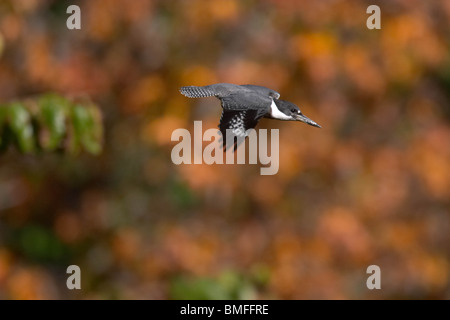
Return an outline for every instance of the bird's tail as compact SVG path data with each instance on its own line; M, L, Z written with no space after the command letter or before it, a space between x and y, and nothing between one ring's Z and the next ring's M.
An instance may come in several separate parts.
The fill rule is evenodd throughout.
M215 92L212 90L207 87L209 86L198 87L200 86L186 86L180 88L180 93L187 97L192 98L197 98L215 96Z

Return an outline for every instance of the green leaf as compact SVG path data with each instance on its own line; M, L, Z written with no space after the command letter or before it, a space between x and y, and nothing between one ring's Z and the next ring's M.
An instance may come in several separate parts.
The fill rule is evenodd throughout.
M172 283L171 290L171 298L178 300L225 300L231 298L229 294L226 289L221 286L218 282L211 279L206 278L194 279L188 279L182 278L176 280Z
M32 153L35 149L34 130L31 122L31 118L30 114L23 104L18 102L15 102L9 106L8 111L8 117L9 123L11 130L15 135L16 141L20 150L25 153Z
M183 277L177 278L172 282L170 289L170 295L172 299L183 300L231 300L254 299L256 295L256 290L251 282L238 273L231 271L225 271L215 278L187 278Z
M61 240L48 228L32 224L23 227L16 230L12 235L11 241L13 246L24 255L31 260L42 262L59 262L64 263L67 258L70 254L70 248L61 242Z
M40 132L40 142L43 149L51 151L56 149L61 146L61 145L66 133L66 118L69 108L69 101L53 94L49 94L40 98L38 103L40 110L38 117L41 125Z
M102 147L101 139L102 139L101 121L100 117L95 108L91 107L86 108L78 104L73 107L72 112L72 118L73 126L74 130L75 140L89 152L93 154L100 154Z

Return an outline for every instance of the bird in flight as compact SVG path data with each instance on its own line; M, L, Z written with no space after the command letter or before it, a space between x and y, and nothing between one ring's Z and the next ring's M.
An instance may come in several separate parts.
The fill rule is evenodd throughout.
M254 85L240 85L225 83L220 83L204 86L185 86L180 88L180 92L185 96L191 98L200 98L214 96L220 100L223 109L219 124L219 128L222 134L222 138L224 150L228 149L226 142L226 133L227 129L231 131L233 137L247 137L247 130L255 128L261 117L287 121L300 121L315 127L321 128L321 126L312 120L305 116L297 106L291 102L279 99L281 94L273 90L262 86ZM237 149L237 142L234 140L234 149Z

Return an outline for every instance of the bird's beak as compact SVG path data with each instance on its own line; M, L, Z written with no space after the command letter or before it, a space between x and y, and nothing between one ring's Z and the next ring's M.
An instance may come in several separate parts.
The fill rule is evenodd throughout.
M315 127L321 128L321 126L312 120L307 117L303 115L295 115L295 119L296 121L300 121Z

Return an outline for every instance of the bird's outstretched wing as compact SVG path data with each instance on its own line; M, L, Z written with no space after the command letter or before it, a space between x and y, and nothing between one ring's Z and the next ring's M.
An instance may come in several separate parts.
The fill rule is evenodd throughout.
M210 88L208 88L209 86L200 87L198 86L186 86L180 88L180 93L187 97L192 98L197 98L215 96L216 92Z
M254 91L260 94L265 95L271 97L275 99L279 99L280 98L280 94L277 92L273 90L263 86L247 84L246 85L242 85L240 86Z
M185 96L191 98L197 98L214 96L220 99L221 98L228 96L232 94L238 94L245 93L251 91L250 89L245 87L233 84L225 83L220 83L204 86L189 86L181 87L180 92Z
M221 140L224 151L228 150L232 145L235 151L241 142L242 143L248 134L247 130L255 128L260 119L264 116L264 112L260 110L251 109L247 110L228 110L224 109L220 119L219 128L222 134L222 138ZM232 141L227 141L227 132L228 134L228 138L232 138Z
M218 98L221 100L222 108L226 110L263 110L268 113L272 102L272 98L266 95L263 95L251 90L244 93L233 93L229 95Z
M225 83L220 83L211 85L203 86L186 86L180 88L180 92L185 96L191 98L198 98L214 96L218 98L222 98L226 97L230 95L245 94L254 93L273 98L279 99L280 95L279 93L271 89L261 86L248 84L244 85L240 85Z
M260 119L270 110L270 106L272 102L272 98L255 92L250 90L245 92L245 94L238 93L234 93L224 97L220 98L223 110L219 125L219 128L222 134L222 140L224 151L225 151L233 145L235 151L241 142L242 143L247 135L247 130L255 128ZM233 141L227 141L226 133L227 129L231 130L231 134L233 137Z

